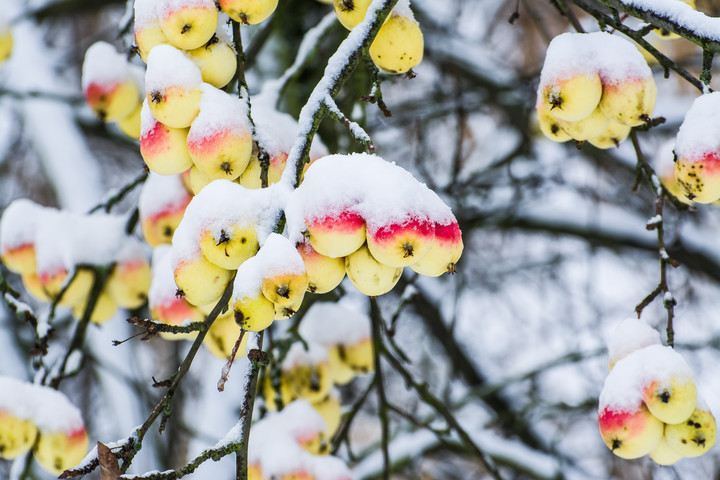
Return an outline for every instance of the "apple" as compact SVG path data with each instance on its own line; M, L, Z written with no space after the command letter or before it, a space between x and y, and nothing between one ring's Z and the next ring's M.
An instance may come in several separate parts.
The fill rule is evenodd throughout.
M255 296L244 296L233 301L233 307L235 322L243 329L249 331L258 332L270 326L273 322L275 318L275 305L262 294L262 291L258 290Z
M684 421L676 424L669 424L665 426L665 438L670 448L687 457L695 457L705 454L716 442L716 430L717 430L715 418L706 406L703 404L693 412L691 416Z
M84 300L90 294L94 281L94 276L89 269L77 269L76 273L74 278L67 288L58 302L58 304L66 306L73 306ZM65 283L69 278L69 272L63 267L55 269L41 272L38 273L38 278L41 288L53 299L59 295Z
M204 228L199 238L200 249L208 260L223 268L230 270L235 270L246 260L255 255L259 248L257 234L254 225L231 222L219 228Z
M83 427L67 432L60 431L54 432L40 432L39 439L35 447L34 454L36 460L47 471L56 476L60 475L63 471L79 464L85 456L87 451L89 442L87 432Z
M657 464L663 466L667 466L672 465L684 457L678 452L671 447L664 436L663 437L660 442L649 454L650 458Z
M414 18L398 15L392 15L381 27L371 45L369 49L370 56L377 67L387 73L394 74L404 73L415 67L422 61L424 48L424 41L422 32L418 23Z
M675 163L675 177L683 196L692 201L703 204L712 203L720 199L720 152L693 152L685 156L676 149L677 159Z
M293 271L272 273L263 276L262 287L262 291L266 298L276 305L283 306L290 306L302 302L304 295L308 288L308 280L307 273L303 270L301 271Z
M13 37L12 32L7 25L2 25L0 28L0 63L6 61L10 56L12 52L13 46Z
M223 359L229 359L235 344L241 333L241 328L235 322L232 310L227 313L222 315L217 318L210 328L203 342L205 346L215 357ZM245 356L247 353L247 344L249 339L249 335L245 333L238 349L237 356Z
M27 419L21 419L7 411L0 409L0 459L11 460L29 451L35 442L37 435L37 428L31 420Z
M233 180L239 177L249 164L253 148L252 129L247 113L247 107L243 100L210 86L203 87L203 95L198 116L193 120L187 139L187 147L194 164L204 175L211 179L222 179Z
M218 2L221 8L235 21L245 25L250 25L260 23L269 17L275 10L278 4L278 0L219 0Z
M113 46L105 42L100 41L95 43L86 51L82 69L82 85L83 93L88 104L102 121L115 121L125 118L135 111L139 104L141 97L137 83L133 76L124 56L116 51Z
M298 311L302 305L303 299L302 297L293 304L287 305L274 304L274 313L275 311L274 320L284 320L290 318Z
M557 121L564 131L574 139L578 141L583 141L600 136L605 133L610 121L602 112L599 108L596 108L589 116L577 121L571 122L560 120Z
M153 116L160 122L169 127L178 128L188 128L200 111L200 103L202 95L202 74L195 64L180 51L169 45L158 45L151 50L148 56L147 69L145 80L146 97Z
M364 374L374 371L374 349L372 340L369 337L356 343L343 345L341 351L341 356L348 365L352 368L354 372Z
M46 302L52 301L52 297L44 290L37 274L35 273L30 273L21 275L21 280L25 289L30 295L38 300Z
M262 470L260 466L260 465L254 463L252 464L248 463L248 470L247 472L248 476L247 480L263 480Z
M337 385L344 385L352 381L355 376L355 370L345 361L345 346L341 344L328 346L328 357L331 369L332 382Z
M436 277L446 273L454 273L456 264L460 257L464 248L460 229L457 221L453 221L446 223L448 224L435 223L434 229L435 235L431 246L428 252L415 263L410 265L411 270L423 275Z
M435 234L434 223L425 218L409 218L402 221L392 222L378 227L372 226L367 226L367 246L371 254L378 262L391 267L404 267L415 263L422 259L430 250Z
M338 19L343 26L349 30L350 30L363 21L372 0L332 0L333 6Z
M190 304L197 306L216 302L220 299L232 276L233 272L227 270L212 263L199 252L193 255L173 261L173 271L176 284L181 293Z
M337 391L335 389L331 389L329 394L320 400L312 403L313 407L319 412L326 422L327 430L326 430L328 437L332 437L340 426L341 418L342 417L341 406Z
M364 218L349 207L339 213L306 220L308 240L317 253L333 258L345 257L359 249L366 241L366 228Z
M696 407L697 395L695 384L691 378L673 378L668 381L653 380L643 388L643 399L649 411L662 422L672 424L683 422L692 414Z
M118 305L108 293L106 289L101 291L101 292L91 313L89 321L96 324L102 324L110 320L114 315L118 308ZM72 306L73 315L78 319L82 319L84 314L89 296L86 296L77 303Z
M170 205L160 211L141 220L143 235L147 243L152 246L171 243L174 232L183 217L185 209L191 198L189 195L186 202L175 205Z
M34 242L29 242L13 246L5 246L0 254L0 259L5 266L11 271L21 274L31 274L35 273L37 266Z
M640 404L633 411L615 410L610 407L606 407L599 412L599 424L601 435L605 443L615 455L627 459L639 458L653 451L661 441L664 429L664 424L649 412L644 404Z
M170 43L162 30L158 7L158 0L134 0L134 38L138 53L143 61L147 63L147 57L152 48L158 45L166 45Z
M141 120L140 153L149 169L158 174L167 176L179 174L190 168L193 164L187 145L188 128L172 128L160 122L153 116L147 100L144 101L141 113Z
M542 79L538 91L538 102L542 104L544 109L556 118L565 121L577 121L586 118L597 108L603 93L603 89L600 77L597 72L579 72L574 74L560 75L546 79Z
M218 20L217 8L212 0L162 0L159 9L162 32L171 44L179 49L190 50L201 47L207 43L216 31Z
M117 125L120 131L128 137L135 140L139 140L141 136L141 112L143 108L143 104L139 103L134 111L127 116L118 120Z
M181 325L187 321L194 322L204 321L205 315L195 307L191 305L183 298L173 298L166 302L150 305L150 312L153 320L170 325ZM196 332L180 334L176 334L168 332L160 332L160 336L167 340L182 340L186 339L191 340L195 338L197 334Z
M648 121L654 110L657 94L657 87L651 74L646 77L608 78L602 78L602 97L599 103L599 107L603 114L609 119L632 127L642 125Z
M632 127L612 120L609 120L607 127L601 134L593 138L588 139L588 142L595 147L601 149L607 149L619 146L619 143L626 139L630 134Z
M200 47L186 52L186 55L197 65L201 72L203 81L216 87L221 88L227 85L235 75L237 68L236 54L233 48L227 43L219 39L214 35L206 45Z
M108 278L105 288L112 299L119 305L125 308L132 309L139 308L145 304L151 284L152 277L149 262L144 258L137 258L129 260L123 261L118 261L115 265Z
M345 258L345 268L348 277L358 290L365 295L370 296L377 296L389 292L401 278L403 267L391 267L377 261L371 254L366 245L363 246Z
M321 294L329 292L338 286L342 281L345 276L345 261L344 257L333 258L322 255L315 251L308 241L303 241L297 245L297 249L303 260L307 274L308 280L308 291L312 293Z
M536 105L536 114L540 130L546 138L559 143L565 142L573 139L568 133L564 131L558 119L553 115L551 115L543 103L538 101Z

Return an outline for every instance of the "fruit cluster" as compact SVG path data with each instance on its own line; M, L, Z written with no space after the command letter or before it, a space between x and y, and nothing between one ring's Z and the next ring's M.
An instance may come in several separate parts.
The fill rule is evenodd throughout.
M105 122L116 122L119 129L130 138L138 139L140 135L140 116L142 97L141 93L143 77L143 70L128 62L124 55L117 52L113 46L105 42L99 41L94 44L86 51L82 69L82 89L87 103L101 120Z
M0 423L0 458L13 459L29 451L34 446L33 454L38 463L46 470L56 476L65 470L78 464L85 456L88 446L88 436L78 408L72 405L65 395L51 388L23 382L13 378L0 376Z
M266 403L268 409L274 411L298 399L303 399L312 403L320 402L330 393L333 382L328 354L327 350L318 344L309 342L307 350L299 341L291 346L280 366L279 376L273 376L270 370L266 376L263 392Z
M599 404L599 427L604 441L614 454L622 458L633 459L648 455L659 465L670 465L685 457L696 457L705 453L716 443L716 422L708 407L698 394L690 368L682 356L671 348L661 345L657 332L638 320L626 320L616 330L614 342L623 344L620 348L611 344L611 370L602 389Z
M143 185L138 201L138 210L143 236L146 242L153 247L164 244L170 244L174 233L184 215L185 209L192 199L192 195L181 176L162 176L151 172Z
M410 8L410 2L406 0L400 0L379 30L369 49L370 56L375 65L386 73L395 74L405 73L419 64L423 59L424 41L421 29ZM331 0L338 19L345 28L351 30L364 20L372 0Z
M75 316L81 319L95 281L94 266L113 264L109 275L90 318L91 322L102 323L110 319L119 306L132 309L141 307L145 303L151 279L149 264L142 244L124 232L126 221L124 217L98 214L83 215L41 206L24 199L14 200L6 209L0 221L0 257L9 270L19 274L27 291L40 301L55 301L60 305L71 307Z
M720 199L720 118L719 110L720 106L720 93L712 91L697 98L687 113L677 135L674 149L675 161L675 180L681 192L679 198L699 203L714 203Z
M323 417L313 409L309 403L303 400L297 400L286 406L282 412L269 415L254 425L250 439L248 455L248 478L255 480L270 478L314 480L351 480L351 472L342 460L333 456L325 455L328 451L328 441L333 432L329 430Z
M302 185L292 192L286 210L290 239L296 242L305 261L310 285L318 292L327 291L337 286L346 273L357 289L367 296L381 295L391 290L399 279L405 265L423 275L438 276L446 272L453 272L463 248L460 229L450 209L437 195L415 179L409 172L376 156L367 154L329 155L316 161L308 170Z
M631 42L601 31L587 34L571 33L561 34L552 40L547 51L537 92L536 111L541 131L549 139L559 142L571 140L587 141L597 148L606 149L616 146L629 135L631 128L647 122L654 111L657 89L650 69L642 56Z

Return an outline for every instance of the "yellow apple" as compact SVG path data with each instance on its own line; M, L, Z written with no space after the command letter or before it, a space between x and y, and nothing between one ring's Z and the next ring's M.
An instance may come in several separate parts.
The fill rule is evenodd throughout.
M300 272L280 272L263 277L262 286L262 291L266 298L276 305L283 306L289 306L301 302L308 287L308 280L306 272L304 270Z
M393 14L381 27L371 45L369 49L370 56L375 64L386 73L395 74L405 73L416 66L422 61L424 48L423 34L417 21L412 18Z
M337 287L342 281L345 276L345 261L344 257L331 258L320 254L314 250L308 241L303 241L297 245L297 249L303 260L308 278L308 291L312 293L322 294L330 291Z
M13 47L13 37L12 32L9 28L5 27L0 30L0 64L6 60L10 57Z
M598 136L588 140L589 143L595 147L601 149L607 149L619 146L619 143L626 139L630 134L632 127L612 120L609 120L606 130Z
M366 241L366 231L365 222L361 215L348 209L337 214L327 216L306 221L308 239L313 248L319 253L332 258L345 257L359 249Z
M367 247L374 258L379 262L390 267L404 267L418 262L428 253L432 245L435 234L434 223L424 218L412 218L402 221L389 223L378 228L372 227L367 227Z
M641 404L633 411L614 410L606 406L599 414L599 424L601 435L605 443L615 455L627 459L639 458L653 451L661 441L664 429L664 424L649 412L647 408Z
M351 29L364 20L366 14L369 6L372 0L332 0L333 6L338 19L343 26L349 30Z
M260 23L269 17L275 10L278 4L278 0L219 0L220 7L234 20L242 24L249 25Z
M538 102L536 106L536 111L538 123L541 131L546 138L559 143L565 142L573 139L570 135L563 130L560 121L554 116L550 114L545 106L542 102Z
M328 437L332 437L340 426L341 418L341 404L336 391L331 390L329 394L320 400L312 403L313 407L323 416L327 426L327 433Z
M553 78L541 84L538 93L538 100L549 113L560 120L571 121L581 120L589 116L597 107L603 93L603 87L599 75L595 72L587 72Z
M78 269L74 278L69 285L58 302L58 304L66 306L73 306L84 300L89 294L92 288L94 281L94 276L89 270L83 269ZM69 278L69 273L64 267L53 271L39 272L38 277L42 289L53 299L59 295L65 283Z
M560 120L558 122L562 129L575 140L582 141L597 137L605 133L610 121L602 112L599 108L596 108L589 116L577 121L571 122Z
M704 204L716 202L720 197L720 152L708 152L706 153L696 153L697 156L693 158L687 158L679 154L675 164L675 176L682 193L686 198L695 202Z
M683 455L672 448L667 442L664 435L660 442L649 454L650 458L658 465L667 466L671 465L683 458Z
M165 7L160 16L162 32L171 44L177 48L185 50L191 50L205 45L215 33L218 21L218 16L216 6L212 0L195 0L191 2L186 2L173 0L165 3Z
M27 274L22 274L21 278L23 285L26 290L30 295L38 300L46 302L52 301L52 297L44 290L37 274L35 273L29 273Z
M187 205L190 201L192 197L188 196L186 200L174 205L170 205L158 212L141 219L142 232L146 242L152 246L171 243L174 232L182 219Z
M37 435L37 428L31 420L19 418L4 410L0 410L0 458L8 460L11 460L29 451L35 442Z
M692 379L688 378L678 379L674 378L668 383L655 380L651 382L643 388L643 399L649 411L662 422L672 424L683 422L692 414L696 407L697 397L697 393L695 385Z
M110 320L114 315L119 306L108 293L105 288L99 295L89 319L91 323L101 324ZM82 319L84 314L89 296L82 299L77 303L72 306L73 315L78 319Z
M233 317L233 311L229 312L218 317L210 328L203 342L206 348L215 356L222 359L229 359L235 344L241 333L241 328L236 323ZM249 335L245 334L238 348L236 356L241 357L247 355L247 344L249 339Z
M191 50L186 53L191 60L197 65L201 72L203 81L212 85L218 88L222 88L230 82L234 76L237 68L236 53L230 45L218 39L217 36L213 36L207 44L196 49Z
M608 82L603 82L603 90L602 97L599 103L599 108L607 118L629 126L637 126L646 123L653 113L657 96L657 88L653 76L642 78L630 78Z
M347 276L359 291L365 295L370 296L377 296L389 292L401 278L403 267L390 267L379 262L372 256L366 245L364 245L356 251L345 258L345 265Z
M704 405L703 408L696 409L689 418L682 422L677 424L669 424L665 426L665 438L669 446L683 456L692 457L696 457L702 455L715 445L717 429L715 419L711 412Z
M53 475L58 476L65 470L75 466L84 458L87 452L89 442L87 433L83 427L74 431L68 432L40 432L40 436L34 451L35 458L42 467Z
M21 274L32 274L36 272L37 266L35 251L35 247L33 242L29 242L14 246L5 246L0 254L0 260L10 271Z
M459 226L455 220L445 225L439 223L435 223L435 235L431 246L428 252L415 263L410 265L410 268L416 272L423 275L436 277L446 273L455 273L455 265L460 258L464 247Z
M139 258L131 261L121 261L116 264L107 280L106 287L108 293L113 300L119 305L125 308L134 309L138 308L145 304L151 284L152 277L149 263L143 258Z
M256 254L259 248L257 234L254 226L236 223L231 223L218 230L211 228L204 229L200 236L199 242L201 250L208 260L223 268L230 270L235 270L246 260Z
M344 385L352 381L355 376L355 370L345 361L345 346L340 344L334 345L328 347L328 356L331 369L331 374L333 383L339 385Z
M195 256L178 261L174 267L174 276L176 284L184 297L191 304L197 306L216 302L220 299L232 276L232 272L216 265L206 259L199 251Z
M121 132L131 139L139 140L141 135L141 113L143 105L139 103L136 109L129 115L117 121L117 125Z
M291 317L301 308L302 304L304 298L299 298L294 304L286 305L274 304L274 320L283 320L287 319Z
M234 301L233 306L235 322L242 328L249 331L258 332L268 327L273 323L275 315L275 305L269 300L258 290L255 296L244 296Z
M153 320L170 325L180 325L187 321L194 322L204 321L205 315L197 308L191 305L183 298L173 297L164 302L151 303L149 308ZM197 332L177 334L166 332L160 332L160 336L167 340L183 340L187 339L191 340L196 337Z

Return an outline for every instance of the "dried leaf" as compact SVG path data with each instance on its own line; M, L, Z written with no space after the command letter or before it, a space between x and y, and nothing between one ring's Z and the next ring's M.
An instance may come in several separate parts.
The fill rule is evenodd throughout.
M121 474L117 457L113 454L109 447L98 441L97 447L101 476L101 480L117 480Z

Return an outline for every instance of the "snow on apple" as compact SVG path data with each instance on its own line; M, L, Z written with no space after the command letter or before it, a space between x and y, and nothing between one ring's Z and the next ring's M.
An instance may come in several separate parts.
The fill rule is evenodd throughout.
M720 198L720 142L718 138L720 131L720 115L717 110L720 105L720 93L712 92L698 97L687 112L676 137L675 150L676 159L675 168L676 180L685 196L690 200L700 203L712 203Z
M215 32L218 20L217 8L212 0L159 0L157 7L163 33L171 44L179 49L189 50L197 48L206 44Z
M187 207L193 197L184 185L180 176L164 176L151 172L143 186L138 201L139 218L145 241L151 246L171 243L173 235L182 218Z
M661 343L659 332L640 319L629 317L617 324L607 337L606 341L608 350L609 364L611 370L615 363L632 352L651 345L660 345Z
M140 154L150 170L158 174L167 176L179 174L189 169L193 164L187 145L188 128L176 128L170 127L160 122L153 116L148 100L144 99L140 115L141 120L140 127Z

